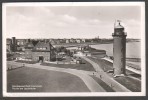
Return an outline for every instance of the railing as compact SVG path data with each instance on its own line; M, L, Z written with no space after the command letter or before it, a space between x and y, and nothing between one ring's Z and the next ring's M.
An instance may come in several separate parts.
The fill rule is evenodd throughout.
M112 36L126 36L127 34L127 32L122 32L124 33L112 33Z

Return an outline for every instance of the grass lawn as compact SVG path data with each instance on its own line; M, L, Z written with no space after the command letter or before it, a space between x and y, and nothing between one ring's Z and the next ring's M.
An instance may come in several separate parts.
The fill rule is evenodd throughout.
M116 81L123 85L127 88L134 92L141 92L141 81L138 81L129 77L119 77L114 79L116 80Z
M82 64L57 64L47 63L43 63L40 65L48 66L57 67L64 68L68 68L80 70L91 71L95 71L95 70L91 64L83 59L82 60Z
M67 73L61 72L52 71L40 69L33 68L23 67L14 70L8 71L7 76L7 91L10 92L90 92L90 91L82 80L76 76ZM18 85L20 86L27 85L42 86L40 87L35 88L37 89L17 90L12 89L12 85Z
M92 78L101 86L108 92L115 92L113 89L100 79L96 77L91 75Z
M141 67L139 65L133 64L129 62L126 62L126 65L137 70L141 70Z
M10 70L8 71L13 70L17 68L22 68L24 66L22 65L23 66L17 65L7 64L7 70Z
M103 59L99 59L98 57L98 59L89 57L88 58L96 63L105 71L112 70L113 68L113 63L110 62Z

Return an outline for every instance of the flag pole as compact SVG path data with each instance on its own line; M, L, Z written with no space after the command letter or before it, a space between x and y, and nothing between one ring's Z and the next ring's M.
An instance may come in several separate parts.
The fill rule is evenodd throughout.
M114 29L116 24L116 19L115 18Z

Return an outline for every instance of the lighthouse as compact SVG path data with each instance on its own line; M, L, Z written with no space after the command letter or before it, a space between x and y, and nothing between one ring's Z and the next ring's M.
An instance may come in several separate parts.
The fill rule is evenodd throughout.
M114 56L113 64L115 78L117 76L121 76L126 74L126 66L125 68L126 64L126 38L127 34L124 32L124 28L120 23L120 21L116 21L118 22L115 22L115 24L118 24L114 26L114 33L112 35L114 40L113 45L113 58Z

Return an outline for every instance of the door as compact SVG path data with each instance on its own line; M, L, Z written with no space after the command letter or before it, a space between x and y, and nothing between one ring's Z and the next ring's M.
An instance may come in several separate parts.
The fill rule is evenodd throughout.
M43 62L44 58L43 56L39 56L39 62Z

